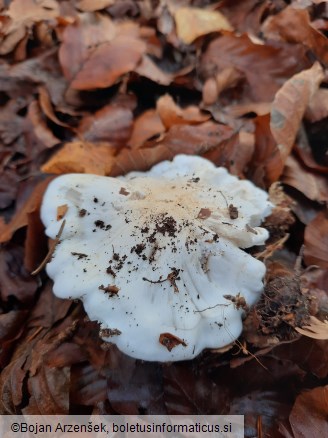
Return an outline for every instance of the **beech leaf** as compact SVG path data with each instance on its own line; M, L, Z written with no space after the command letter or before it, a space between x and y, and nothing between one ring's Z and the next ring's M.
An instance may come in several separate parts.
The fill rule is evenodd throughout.
M277 93L274 99L271 110L271 119L270 124L272 135L277 143L282 161L284 163L292 148L303 117L308 104L324 78L323 69L317 61L310 69L301 72L295 75L286 82Z
M219 12L204 9L187 7L182 7L177 9L174 13L178 37L186 44L191 44L197 37L205 35L212 32L224 30L233 30L230 24L223 14Z

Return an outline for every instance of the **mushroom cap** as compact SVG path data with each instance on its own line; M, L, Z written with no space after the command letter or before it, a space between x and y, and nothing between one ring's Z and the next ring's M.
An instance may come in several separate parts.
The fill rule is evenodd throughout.
M41 208L41 217L49 237L55 238L64 220L65 224L53 257L46 269L48 274L54 281L54 293L61 298L80 298L90 319L100 322L102 339L115 344L122 352L139 359L154 361L171 361L192 359L206 348L220 348L233 342L241 333L243 310L232 297L243 297L247 306L254 305L263 290L264 264L241 249L263 244L268 236L268 231L259 226L264 218L270 214L272 207L267 194L252 183L230 175L225 168L217 168L208 160L193 156L177 155L172 162L165 161L156 165L147 172L132 172L123 177L115 178L84 174L65 174L53 180L46 191Z

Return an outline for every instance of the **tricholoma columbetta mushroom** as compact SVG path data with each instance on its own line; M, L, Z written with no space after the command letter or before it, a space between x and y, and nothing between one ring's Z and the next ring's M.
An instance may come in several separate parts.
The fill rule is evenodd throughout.
M89 318L100 322L102 339L115 344L123 352L135 358L152 361L174 361L192 359L206 348L214 349L228 345L238 337L242 330L243 307L254 305L263 290L264 264L241 249L263 244L268 236L267 230L258 226L264 218L270 214L272 207L267 194L252 183L230 175L225 168L217 168L209 161L200 157L179 155L171 162L165 161L156 165L147 172L132 172L123 177L115 178L84 174L68 174L60 176L51 182L46 192L41 209L41 215L48 237L55 238L61 228L60 241L47 268L47 273L54 281L54 293L61 298L82 299Z

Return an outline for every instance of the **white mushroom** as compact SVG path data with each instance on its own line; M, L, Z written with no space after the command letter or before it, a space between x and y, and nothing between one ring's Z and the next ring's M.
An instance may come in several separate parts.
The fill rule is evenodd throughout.
M268 236L267 230L258 226L272 209L267 193L247 181L242 181L231 175L223 168L217 168L209 161L199 157L179 155L172 162L166 161L154 166L149 172L133 172L121 178L114 178L83 174L69 174L58 177L50 183L43 201L41 215L48 237L55 238L64 220L59 243L47 268L47 273L54 281L54 293L61 298L80 298L90 319L100 322L102 339L116 344L121 351L135 358L153 361L175 361L195 358L204 348L220 348L234 341L242 331L243 308L253 305L259 297L263 288L262 279L265 273L265 265L241 249L263 244Z

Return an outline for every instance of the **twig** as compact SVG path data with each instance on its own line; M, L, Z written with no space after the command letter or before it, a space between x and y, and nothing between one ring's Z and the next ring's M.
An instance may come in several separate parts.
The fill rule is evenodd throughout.
M37 269L36 269L30 274L33 275L37 275L45 266L48 263L52 256L58 243L59 243L66 221L64 219L60 227L58 234L57 234L55 239L52 243L50 248L46 256Z

